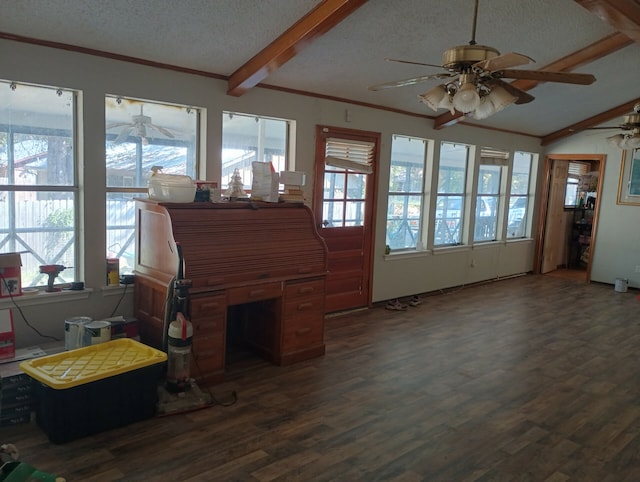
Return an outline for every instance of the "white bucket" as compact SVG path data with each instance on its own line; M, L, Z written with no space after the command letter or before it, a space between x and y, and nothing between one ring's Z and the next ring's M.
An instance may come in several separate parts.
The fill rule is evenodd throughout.
M71 350L83 347L83 329L84 325L91 322L92 318L84 316L77 316L65 320L65 350Z
M91 321L83 326L83 346L90 346L109 341L111 338L111 324L107 321Z
M627 292L628 286L628 279L618 278L617 277L615 281L614 290L617 292Z

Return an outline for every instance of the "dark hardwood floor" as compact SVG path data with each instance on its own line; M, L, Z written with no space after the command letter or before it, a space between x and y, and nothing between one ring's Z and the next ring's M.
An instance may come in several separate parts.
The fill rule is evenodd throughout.
M640 301L635 290L618 294L611 286L545 276L529 275L423 297L423 303L404 312L384 310L384 303L372 309L327 319L326 356L287 367L277 367L253 358L230 368L228 381L211 389L222 402L235 390L239 401L230 407L216 406L190 413L151 419L60 445L51 444L35 424L2 429L2 443L14 443L20 451L23 462L74 481L574 481L622 482L640 480Z

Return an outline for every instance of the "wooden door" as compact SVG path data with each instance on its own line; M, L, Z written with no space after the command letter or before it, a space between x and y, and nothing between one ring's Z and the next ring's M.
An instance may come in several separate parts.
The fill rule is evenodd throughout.
M380 135L376 133L322 126L316 128L315 179L313 206L319 234L324 238L328 251L328 274L326 280L325 312L335 312L369 306L371 302L371 288L372 254L375 196L377 180L376 169Z
M564 213L564 202L568 171L568 161L555 160L552 167L551 185L550 187L547 214L542 263L541 271L543 274L554 270L564 263L565 257L566 235L566 221Z

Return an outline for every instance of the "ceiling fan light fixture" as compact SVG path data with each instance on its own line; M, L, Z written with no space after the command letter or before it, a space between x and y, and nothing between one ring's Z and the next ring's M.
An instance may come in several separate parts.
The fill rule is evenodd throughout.
M481 98L477 108L473 111L473 118L479 120L484 119L496 113L496 109L491 101L487 95Z
M432 109L432 110L437 111L441 103L448 95L447 91L443 85L438 85L430 90L418 95L420 101Z
M517 97L508 92L507 90L500 86L495 86L488 95L487 99L493 106L495 110L494 112L498 112L502 110L516 101Z
M475 84L468 82L461 86L453 97L452 102L455 109L463 113L468 113L474 111L478 106L480 102L480 98L477 92Z
M626 145L626 139L625 135L621 134L618 134L611 136L606 139L607 141L611 146L623 149Z
M640 148L640 135L635 135L627 138L625 144L625 148L629 149L633 149Z

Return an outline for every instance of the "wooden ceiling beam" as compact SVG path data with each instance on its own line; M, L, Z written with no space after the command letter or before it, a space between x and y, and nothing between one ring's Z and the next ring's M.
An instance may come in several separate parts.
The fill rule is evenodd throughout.
M570 72L582 66L608 55L633 43L633 40L623 33L616 32L586 47L544 66L540 70L560 72ZM453 116L449 111L437 117L434 121L434 129L438 130L455 124L464 118L463 114L456 111ZM510 83L515 87L526 92L542 82L532 80L520 79Z
M366 0L324 0L286 31L233 73L228 80L228 89L227 94L238 97L261 82L272 72L284 64L316 38L328 31L368 1Z
M546 145L568 136L572 135L576 133L601 124L608 121L632 112L635 105L640 102L640 98L638 98L609 110L596 115L542 137L541 142L542 145Z
M640 3L636 0L574 0L580 5L609 24L617 30L625 34L636 42L640 42Z

